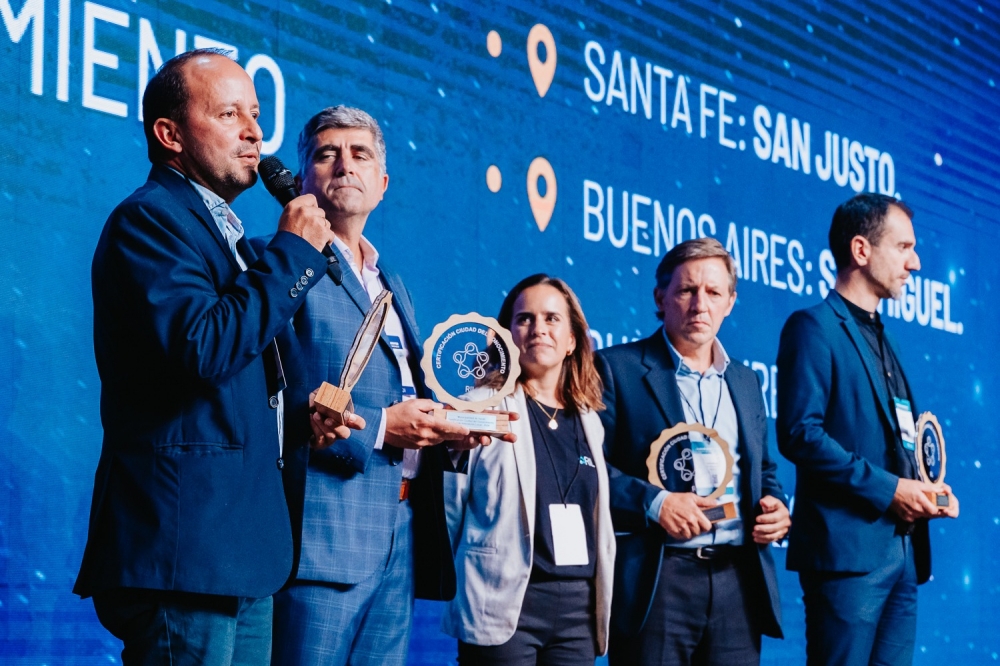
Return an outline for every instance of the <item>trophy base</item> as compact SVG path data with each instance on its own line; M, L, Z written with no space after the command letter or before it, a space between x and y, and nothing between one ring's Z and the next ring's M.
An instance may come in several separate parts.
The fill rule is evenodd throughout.
M702 510L708 520L713 523L736 518L736 510L734 502L727 502L714 507Z
M317 391L314 401L314 409L322 415L333 420L336 426L344 425L346 421L353 412L354 408L351 393L324 381Z
M929 492L925 494L930 501L938 507L946 507L950 506L950 502L949 498L947 494L939 493L935 493Z
M496 436L501 436L510 432L509 417L506 413L493 412L489 411L479 413L442 409L436 409L433 416L467 427L473 434L482 434Z

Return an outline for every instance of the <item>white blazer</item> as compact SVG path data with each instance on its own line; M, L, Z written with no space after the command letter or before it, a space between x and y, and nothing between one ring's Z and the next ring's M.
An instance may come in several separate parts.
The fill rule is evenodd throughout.
M444 488L447 520L455 562L457 593L442 615L442 631L464 642L479 645L499 645L509 640L515 632L531 570L536 509L536 462L525 394L519 385L514 395L505 398L498 409L516 412L522 417L510 423L517 440L514 444L495 440L487 447L478 447L470 452L467 473L445 473ZM595 576L597 653L603 655L607 649L616 543L610 515L608 477L603 452L604 429L596 412L583 412L581 420L598 476L598 497L595 511L596 537L596 569Z

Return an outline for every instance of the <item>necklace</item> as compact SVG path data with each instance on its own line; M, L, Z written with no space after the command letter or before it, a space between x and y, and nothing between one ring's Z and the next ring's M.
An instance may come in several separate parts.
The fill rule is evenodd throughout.
M551 415L547 412L542 404L533 398L532 399L545 416L549 419L547 425L549 429L554 431L558 429L558 424L556 420L556 417L560 409L556 407Z

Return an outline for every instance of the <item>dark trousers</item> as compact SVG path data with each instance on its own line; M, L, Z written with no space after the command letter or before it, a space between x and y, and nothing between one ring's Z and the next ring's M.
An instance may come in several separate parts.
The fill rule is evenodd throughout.
M913 550L909 536L897 536L898 546L880 568L867 574L824 572L799 572L806 615L807 658L809 666L850 665L892 666L912 663L916 631L917 584Z
M753 589L748 571L752 565L750 557L740 546L725 549L726 555L712 560L699 560L693 551L667 548L661 563L657 586L646 622L637 635L611 635L608 660L611 666L656 666L677 665L717 666L757 665L760 661L761 633L753 621L754 605L749 590Z
M101 624L125 644L121 655L124 666L266 666L270 662L272 623L272 597L256 599L130 588L118 588L94 594L94 606Z
M595 663L596 629L594 590L592 580L547 580L528 584L515 633L506 643L495 646L481 646L458 642L458 663L463 666L576 666Z

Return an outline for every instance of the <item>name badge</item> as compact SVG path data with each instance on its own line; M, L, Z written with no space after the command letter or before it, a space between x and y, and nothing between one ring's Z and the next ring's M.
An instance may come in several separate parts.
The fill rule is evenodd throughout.
M715 491L725 477L726 471L726 459L718 445L714 445L699 438L691 437L691 445L695 475L696 493L705 497ZM735 494L734 482L730 480L730 484L726 487L724 495L730 495Z
M910 451L915 451L916 429L911 406L909 401L907 400L894 397L895 412L900 431L903 447Z
M555 564L559 566L583 566L589 563L586 535L581 509L578 504L550 504L549 509Z

